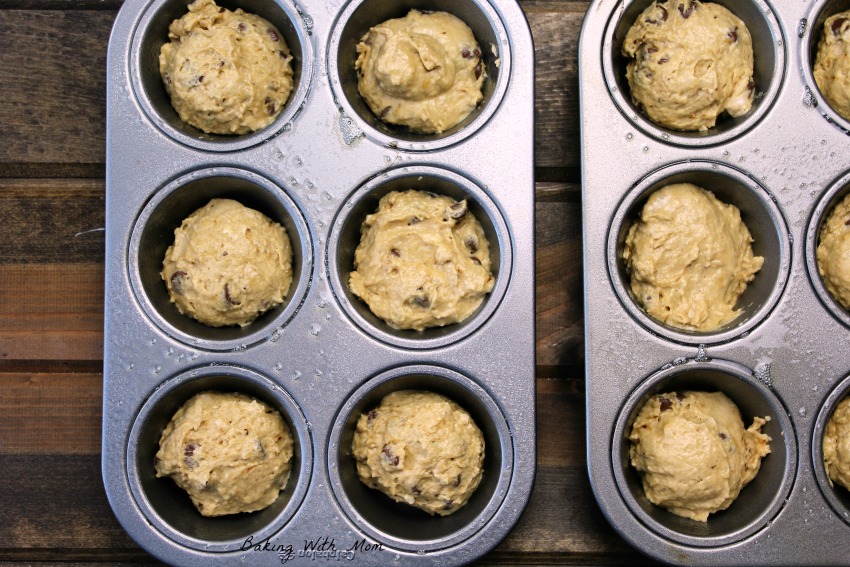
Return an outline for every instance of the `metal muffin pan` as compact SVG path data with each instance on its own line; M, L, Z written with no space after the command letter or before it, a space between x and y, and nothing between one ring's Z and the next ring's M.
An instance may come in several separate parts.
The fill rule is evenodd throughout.
M752 110L745 117L720 119L716 127L704 133L679 133L653 124L631 103L620 46L627 29L650 1L593 0L584 21L579 46L579 73L583 198L588 468L594 493L607 519L627 541L652 558L679 565L764 565L849 564L842 542L850 533L850 492L827 482L821 448L824 425L837 402L850 391L850 316L824 290L814 257L820 225L838 199L850 190L850 124L832 111L816 89L811 70L823 20L850 3L817 1L803 4L782 0L719 1L746 22L754 41L756 97ZM650 318L631 297L621 254L625 233L652 191L676 181L689 181L714 192L720 200L737 206L754 239L754 252L765 258L764 265L737 304L742 314L723 328L707 333L681 331ZM727 510L711 515L706 523L686 520L648 502L628 455L630 426L645 399L658 392L687 389L723 390L738 405L747 426L755 415L772 417L763 429L771 438L772 453L764 459L759 473Z
M508 534L526 506L534 480L536 464L534 311L533 46L526 18L514 0L295 2L287 0L221 0L220 6L259 14L278 26L294 57L294 90L281 115L267 128L246 136L209 136L181 122L170 105L158 74L157 56L171 21L185 13L189 0L127 0L118 14L109 44L107 98L106 251L102 468L106 492L115 514L130 536L155 557L174 565L299 564L320 560L356 560L358 564L464 564L486 554ZM496 285L477 312L460 324L420 332L396 331L378 319L348 290L347 279L363 220L386 192L409 187L466 199L489 239ZM179 406L203 390L240 391L261 399L278 409L294 435L293 469L286 489L272 506L257 513L204 519L171 479L156 478L153 463L161 432ZM470 24L481 46L488 74L484 101L463 124L441 135L417 135L379 122L358 98L353 63L355 42L373 25L413 9L450 11ZM394 502L359 482L350 449L355 419L391 390L418 388L444 393L470 412L486 437L484 479L468 504L450 517L435 517ZM183 218L215 197L234 198L285 226L293 246L293 283L284 303L245 327L211 328L180 314L169 300L159 275L163 256Z

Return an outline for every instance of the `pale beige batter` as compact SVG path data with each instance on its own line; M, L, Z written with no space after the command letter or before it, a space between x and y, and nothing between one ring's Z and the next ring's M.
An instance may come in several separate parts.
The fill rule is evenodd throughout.
M210 326L216 327L233 325L246 326L264 312L282 303L292 283L292 250L287 230L258 211L246 207L232 199L213 199L208 204L194 212L176 229L174 243L166 250L161 277L165 281L171 300L180 312Z
M816 254L819 273L828 292L846 309L850 309L850 224L850 194L834 208L821 228Z
M823 33L820 38L813 73L818 87L830 106L843 117L850 120L850 10L829 16L824 23Z
M493 287L494 279L490 271L489 245L479 222L468 210L466 200L458 202L449 197L415 190L389 192L380 200L378 210L367 217L361 229L361 240L355 252L354 270L349 277L350 290L368 305L373 313L394 328L422 330L429 327L442 326L462 321L473 313Z
M721 202L710 192L689 183L680 183L666 186L654 192L643 207L640 217L628 230L622 254L631 277L630 287L634 297L651 317L670 326L687 330L712 331L735 319L739 313L735 308L736 302L763 264L763 258L753 255L751 244L753 240L736 207Z
M737 406L722 392L705 392L688 391L658 394L649 399L639 412L629 437L631 462L641 475L644 491L649 501L677 515L699 521L707 521L709 514L728 508L738 496L742 488L755 478L760 468L762 458L770 453L770 437L760 431L768 418L755 417L751 426L746 430Z
M419 133L440 133L460 123L483 100L482 87L487 72L481 58L481 51L469 27L457 17L445 12L422 12L412 9L407 16L386 21L370 29L357 46L358 57L355 64L359 79L359 92L375 115L385 122L405 126Z
M371 488L379 490L397 502L405 503L433 514L445 516L453 513L465 505L480 483L484 456L484 437L468 413L454 402L439 394L424 391L404 390L391 393L382 400L379 406L364 414L358 420L352 448L361 481Z
M826 425L822 444L824 463L830 482L837 483L845 488L850 489L850 397L845 397L837 405Z
M197 509L203 516L216 516L261 510L274 502L288 481L293 453L293 441L288 427L278 412L264 403L244 394L207 391L195 395L178 410L163 432L155 461L157 477L172 477L178 486L186 490Z
M626 74L633 102L645 111L652 122L671 129L685 131L704 131L714 126L719 115L725 112L734 117L742 116L750 110L754 96L752 39L745 23L721 5L709 2L702 3L697 0L676 0L672 2L653 2L640 15L627 33L622 49L623 55L630 59Z
M170 24L169 41L162 46L159 58L161 76L172 103L181 119L207 133L222 134L244 134L264 128L277 117L289 97L293 85L292 56L280 32L267 20L239 9L234 12L218 7L213 0L195 0L189 7L189 12Z

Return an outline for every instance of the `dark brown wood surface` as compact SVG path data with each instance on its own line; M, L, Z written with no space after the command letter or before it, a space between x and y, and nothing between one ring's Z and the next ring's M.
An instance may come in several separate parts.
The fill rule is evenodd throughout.
M111 28L121 0L0 0L0 289L0 564L156 564L155 560L136 545L116 521L105 496L100 473L103 326L105 119L106 49ZM651 563L627 545L608 524L594 501L586 470L584 413L581 213L577 57L578 36L588 2L564 0L528 0L521 2L534 36L536 60L536 277L538 429L538 472L531 502L514 530L480 565L630 565Z

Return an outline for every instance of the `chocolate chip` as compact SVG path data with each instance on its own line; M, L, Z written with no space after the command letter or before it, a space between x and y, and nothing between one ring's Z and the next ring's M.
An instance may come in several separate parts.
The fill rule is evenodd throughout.
M723 432L719 432L719 436L721 440L723 440L727 439L727 435Z
M400 257L400 251L396 248L392 248L390 251L391 255L395 256L396 257Z
M449 217L457 220L462 218L468 213L468 208L466 200L464 200L454 203L447 208L446 212Z
M270 38L273 42L279 42L279 37L277 33L274 29L268 27L267 32L267 33Z
M246 30L246 26L243 22L239 22L237 26L237 30L242 33L244 33Z
M278 53L281 58L285 59L289 56L288 55L285 51L281 50L278 50Z
M731 39L734 44L738 41L738 35L737 31L738 29L736 26L735 28L727 33L727 36Z
M687 19L696 8L696 4L689 3L687 8L684 7L684 4L678 4L678 10L680 14L683 18Z
M455 480L454 485L456 487L460 485L462 481L462 474L458 474Z
M453 500L451 499L447 501L446 502L443 507L444 510L449 510L451 509L453 504Z
M755 87L754 81L751 79L750 79L747 85L747 89L750 91L753 91Z
M850 218L849 216L845 222L845 226L850 226Z
M267 112L270 116L275 114L277 109L276 104L270 97L266 97L264 102Z
M672 402L668 399L670 398L663 397L661 398L660 399L660 411L667 411L671 409L672 407Z
M847 20L846 18L838 18L832 22L831 27L832 31L834 35L840 35L842 26Z
M468 48L464 48L461 52L461 56L466 59L468 59L472 57L472 53Z
M682 392L677 392L676 395L676 399L681 403L685 398L684 394L680 393Z
M194 457L194 452L196 448L197 450L197 445L190 443L185 446L184 451L184 461L187 467L191 469L196 468L198 464Z
M660 19L648 18L644 22L656 25L660 22L666 21L668 18L668 11L663 7L659 6L660 14Z
M645 53L649 54L653 54L657 52L658 52L658 48L654 46L650 46L645 48Z
M474 73L475 79L479 79L481 76L483 69L483 67L481 62L480 59L474 70Z
M412 492L416 495L420 495L422 494L422 490L417 486L415 486L412 488Z
M383 118L388 114L391 109L391 106L387 106L381 110L379 114L380 117Z
M658 63L659 65L667 63L669 60L669 58L664 57L660 59L659 58Z
M480 266L482 265L481 260L478 258L474 256L473 256L470 258L472 262Z
M418 295L416 296L412 296L409 300L410 303L423 308L429 308L431 304L428 295Z
M169 85L173 84L172 83L172 80L170 76L170 74L166 74L165 77L165 82Z
M420 217L414 216L408 221L408 226L420 223L421 221Z
M478 251L478 243L477 239L473 236L468 236L464 241L464 246L468 249L470 253L474 253Z
M373 409L368 412L367 417L367 421L371 421L375 419L378 415L377 409Z
M240 303L236 301L235 301L230 294L229 284L225 284L224 289L224 296L227 302L232 305L237 305Z
M385 461L389 464L393 466L398 466L399 462L399 457L394 455L389 444L385 444L382 449L382 455Z
M477 48L473 50L473 56L478 57L480 57L481 53L479 49Z
M175 271L170 279L171 283L172 289L176 294L184 294L183 285L187 273L183 271Z

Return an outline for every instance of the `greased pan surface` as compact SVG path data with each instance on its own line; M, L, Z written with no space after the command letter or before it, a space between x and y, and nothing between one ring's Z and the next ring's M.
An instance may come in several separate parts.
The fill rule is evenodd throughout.
M850 533L850 493L826 480L821 447L825 422L835 405L848 392L850 318L825 291L814 259L819 229L831 207L850 190L850 124L831 110L814 83L811 69L825 17L848 8L847 2L796 3L783 0L734 2L717 0L745 21L754 39L756 99L751 111L743 117L724 120L706 134L671 132L653 124L632 104L619 51L627 29L649 2L596 0L588 8L580 39L580 94L584 237L588 467L595 495L608 520L634 547L662 561L686 565L765 565L848 564L848 555L842 543ZM736 321L712 333L681 332L650 319L631 297L621 254L626 231L653 189L683 180L713 191L720 200L737 206L753 236L755 253L765 258L764 266L738 303L743 313ZM710 516L707 523L685 520L649 503L629 458L629 431L642 402L656 392L689 389L723 390L739 407L748 426L754 416L771 416L764 430L770 435L772 452L763 460L760 472L728 509Z
M129 534L154 556L174 565L303 564L317 560L354 560L361 565L467 563L491 550L513 527L528 501L535 474L533 82L533 47L526 19L514 0L303 2L284 0L221 1L219 5L262 15L280 30L293 54L294 86L290 100L275 123L252 135L228 137L203 134L182 123L172 109L159 79L157 57L171 21L186 12L187 0L127 0L118 14L108 48L106 255L103 438L103 481L115 514ZM496 285L479 310L462 324L420 332L397 331L380 321L348 290L347 281L362 222L386 192L412 188L466 198L489 240ZM279 410L293 434L294 456L289 484L275 503L258 513L203 519L171 479L156 478L153 463L162 430L178 407L195 393L208 389L245 392ZM283 224L292 240L294 276L286 301L246 327L211 328L180 315L170 303L159 274L164 253L182 219L214 197L232 197ZM379 123L356 94L355 45L369 27L413 9L450 11L468 23L481 45L488 74L484 103L459 126L441 135L416 135ZM358 481L350 446L356 418L389 392L412 387L446 394L470 413L485 437L484 478L469 503L452 516L433 518L393 502Z

